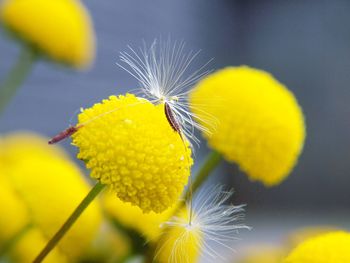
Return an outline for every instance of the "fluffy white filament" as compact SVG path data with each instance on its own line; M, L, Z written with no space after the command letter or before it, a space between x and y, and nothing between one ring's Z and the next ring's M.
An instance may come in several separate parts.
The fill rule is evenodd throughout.
M138 80L143 95L148 99L154 103L167 103L170 107L175 116L175 120L179 125L184 136L198 144L199 140L195 137L194 132L195 128L209 133L209 129L200 124L194 120L199 118L188 109L196 106L188 103L187 97L191 87L198 81L210 72L204 69L209 62L190 73L193 62L200 52L191 52L187 53L184 52L185 45L184 41L172 43L170 39L165 41L159 40L155 40L149 47L144 43L143 47L136 50L129 46L129 52L120 52L120 59L122 63L118 65L129 73ZM203 120L204 113L203 112L202 121L214 124L212 116L208 116L208 120Z
M227 203L234 191L224 191L221 185L207 191L202 191L193 201L193 214L191 222L187 219L190 217L181 217L175 216L162 226L166 228L183 228L183 235L178 238L174 245L171 258L179 258L179 252L184 253L183 257L186 257L186 252L181 249L188 238L186 238L192 234L189 232L194 231L193 236L197 233L204 238L202 241L195 245L200 248L200 253L207 255L215 259L219 258L224 259L223 255L218 252L216 248L224 247L232 251L231 242L237 239L237 235L240 229L251 229L242 223L241 223L244 218L244 205L235 206Z

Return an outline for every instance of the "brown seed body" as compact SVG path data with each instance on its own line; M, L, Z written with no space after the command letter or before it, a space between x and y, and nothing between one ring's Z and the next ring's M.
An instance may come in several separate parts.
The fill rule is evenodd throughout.
M57 135L52 138L48 143L50 144L54 144L59 142L74 134L74 133L78 131L78 129L82 126L70 126L70 127L61 132Z
M181 135L181 127L179 123L177 122L176 117L175 117L173 112L167 102L165 102L164 105L165 106L164 108L166 117L169 123L173 129L173 130L177 132Z

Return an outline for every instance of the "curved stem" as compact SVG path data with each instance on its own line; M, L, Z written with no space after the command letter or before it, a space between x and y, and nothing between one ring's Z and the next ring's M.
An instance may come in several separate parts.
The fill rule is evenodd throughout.
M37 263L42 262L45 258L50 252L58 243L71 227L83 212L95 198L103 189L106 186L98 182L90 191L88 194L82 201L71 215L63 225L58 231L51 239L40 253L33 262L33 263Z
M19 57L17 62L5 79L0 85L0 114L4 110L6 106L12 98L16 93L18 89L25 79L29 74L31 72L32 66L37 57L37 53L30 47L24 46Z
M212 171L215 169L222 159L222 156L218 153L214 151L211 151L207 156L202 166L195 177L194 181L192 185L192 192L195 193L198 189L207 179ZM190 194L189 190L185 195L186 197L190 195Z

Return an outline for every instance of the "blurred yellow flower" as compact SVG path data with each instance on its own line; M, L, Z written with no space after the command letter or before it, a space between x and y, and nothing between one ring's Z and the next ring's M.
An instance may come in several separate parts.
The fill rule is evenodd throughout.
M282 259L284 259L287 250L282 247L270 245L261 245L253 248L250 248L245 254L244 252L245 255L238 260L238 263L280 263Z
M162 263L175 263L179 262L194 263L198 261L202 247L203 243L203 234L199 226L195 225L188 225L189 217L189 212L187 208L183 208L177 216L184 222L186 222L186 225L176 224L166 227L164 232L160 238L158 245L157 252L155 257L157 262Z
M106 211L109 215L116 219L119 223L128 228L134 229L143 235L148 241L155 242L161 233L162 229L161 228L162 223L166 222L172 215L174 208L172 207L168 209L161 213L156 213L152 211L148 213L144 213L139 207L131 205L130 203L124 202L117 198L114 193L106 192L103 198L103 204Z
M199 120L204 119L202 123L211 131L204 134L210 146L222 154L227 160L237 162L240 167L251 179L260 181L267 186L272 186L280 183L290 172L294 166L303 147L305 135L305 129L303 113L294 96L287 88L272 77L269 73L245 66L229 67L214 73L200 81L190 95L190 100L194 113L199 116ZM216 125L208 120L208 116L215 118Z
M82 3L78 0L16 0L5 0L1 6L0 13L1 19L8 29L20 38L42 52L50 58L79 68L89 66L93 59L95 54L95 38L94 33L89 15Z
M155 105L144 99L138 98L130 94L124 96L111 96L108 100L104 100L90 108L83 111L79 116L78 126L83 126L72 136L73 142L79 149L78 157L86 163L87 168L91 170L91 177L97 179L103 184L109 185L120 199L138 206L145 212L153 211L159 213L172 206L179 198L188 180L192 163L191 150L182 140L179 134L173 130L166 118L163 104Z
M287 257L283 262L286 263L345 263L350 262L350 233L346 232L338 231L317 236L313 238L308 239L296 247Z
M88 192L90 188L79 170L60 149L47 145L47 140L36 135L20 133L6 136L0 143L0 205L5 212L0 214L0 244L5 242L16 234L27 225L31 223L33 227L23 236L12 250L16 262L30 262L35 257L63 223ZM99 228L101 219L101 214L97 204L92 204L84 213L77 222L62 240L59 245L49 257L47 262L58 262L73 261L79 257L89 245Z

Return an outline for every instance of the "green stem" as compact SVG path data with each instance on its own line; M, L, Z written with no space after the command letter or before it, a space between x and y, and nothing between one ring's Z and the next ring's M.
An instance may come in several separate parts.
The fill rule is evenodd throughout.
M5 79L0 85L0 114L4 110L6 106L12 98L16 93L18 89L25 79L29 74L31 72L32 66L37 57L37 53L30 47L24 46L22 49L21 53L17 62Z
M42 262L45 258L50 252L58 243L71 227L83 212L95 198L103 189L106 186L98 182L90 191L88 194L82 201L71 215L63 225L47 244L33 262L33 263L37 263Z
M9 253L9 252L20 239L34 226L32 225L34 224L30 223L26 225L21 229L11 238L0 248L0 257L2 257Z
M192 192L195 193L198 189L207 179L212 171L215 169L222 159L222 156L218 153L214 151L211 151L207 156L202 166L195 177L192 186ZM187 197L190 194L188 190L185 196Z

